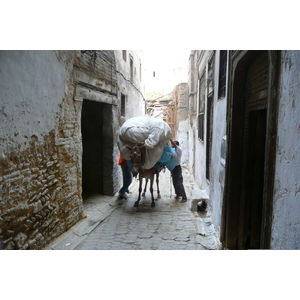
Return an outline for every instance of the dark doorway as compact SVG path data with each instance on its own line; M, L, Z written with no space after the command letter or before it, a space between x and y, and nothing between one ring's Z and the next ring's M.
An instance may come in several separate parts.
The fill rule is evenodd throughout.
M262 247L263 208L265 200L266 168L266 152L267 122L269 102L269 63L267 51L249 51L236 67L235 72L231 106L232 110L230 117L231 121L231 128L228 146L229 146L227 157L228 164L226 172L226 178L224 212L224 223L223 239L225 247L231 249L258 249Z
M110 105L103 103L87 100L84 99L82 108L81 121L82 143L83 148L82 163L82 179L83 199L89 196L99 194L107 194L108 188L107 184L113 185L106 181L107 177L110 177L112 168L112 161L111 157L113 152L111 148L113 143L112 128L112 124L111 120L112 116L112 110Z
M267 109L262 110L254 110L249 113L249 127L247 137L247 148L244 152L245 158L245 164L243 170L243 178L242 200L241 198L243 210L241 214L243 222L241 229L239 241L239 248L244 249L260 249L260 243L262 219L264 180L265 151L266 131L266 115Z

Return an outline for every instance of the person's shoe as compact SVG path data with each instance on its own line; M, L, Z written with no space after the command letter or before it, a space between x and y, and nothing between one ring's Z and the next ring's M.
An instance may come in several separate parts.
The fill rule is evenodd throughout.
M119 197L122 198L128 199L127 198L129 197L125 194L127 193L119 193Z
M182 201L181 199L180 203L184 203L188 201L187 200L186 198L182 198Z
M179 199L181 197L177 195L176 194L175 199Z

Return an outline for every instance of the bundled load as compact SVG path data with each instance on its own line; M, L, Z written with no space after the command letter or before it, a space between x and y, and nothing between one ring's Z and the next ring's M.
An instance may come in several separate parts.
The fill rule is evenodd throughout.
M145 162L144 166L146 169L150 169L160 160L164 153L165 147L168 143L171 137L171 130L168 124L161 119L157 119L153 117L147 116L139 116L127 120L121 127L119 133L118 144L121 155L125 160L130 160L130 151L124 145L133 146L137 144L141 144L145 145ZM166 149L169 147L168 145Z

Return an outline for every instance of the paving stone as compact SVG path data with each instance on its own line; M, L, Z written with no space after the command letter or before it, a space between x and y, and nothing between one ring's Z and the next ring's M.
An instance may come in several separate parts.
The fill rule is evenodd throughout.
M84 223L76 232L82 235L82 240L77 244L76 249L81 250L89 249L108 250L194 250L212 249L217 243L207 239L213 231L212 224L209 224L209 219L200 218L198 214L189 210L188 205L183 205L174 199L174 194L170 199L170 172L167 171L160 176L160 185L162 192L162 198L156 202L156 206L152 209L150 198L143 199L137 209L133 207L137 196L137 185L132 190L132 194L127 200L120 204L115 203L115 197L105 197L105 201L101 204L91 201L88 206L88 216ZM185 187L188 198L189 198L191 191L189 187Z
M148 239L152 237L153 235L150 233L146 233L142 234L139 234L137 237L141 239Z
M124 240L124 243L127 244L134 244L136 240L137 239L133 239L127 238L128 239Z
M175 241L183 241L187 242L191 239L188 237L177 237L176 236Z
M172 250L172 246L165 245L161 245L156 249L159 250Z

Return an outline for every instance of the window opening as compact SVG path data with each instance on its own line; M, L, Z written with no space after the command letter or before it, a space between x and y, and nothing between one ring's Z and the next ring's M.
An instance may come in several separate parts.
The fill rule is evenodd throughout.
M198 137L203 143L204 139L204 118L205 100L205 73L204 73L198 82L199 89L198 108Z
M122 50L123 59L126 63L127 51L126 50Z
M210 61L209 60L208 67L208 71L207 88L207 97L211 97L213 96L214 88L214 55Z
M121 116L124 116L125 118L125 108L126 96L122 94L121 95Z
M218 99L223 98L225 97L226 89L226 78L227 60L227 50L221 50L220 53L220 61L219 80L219 88Z
M130 79L132 83L133 81L133 59L134 58L130 57Z

